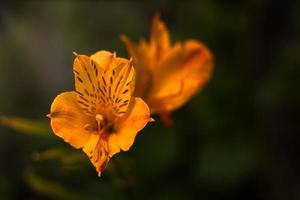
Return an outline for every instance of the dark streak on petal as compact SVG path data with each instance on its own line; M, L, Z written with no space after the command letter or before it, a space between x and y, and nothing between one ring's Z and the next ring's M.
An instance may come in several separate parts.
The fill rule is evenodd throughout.
M105 79L102 75L102 79L103 81L105 86L107 86L106 83Z
M114 92L116 93L121 81L121 78L118 82Z
M79 77L80 76L79 72L75 70L73 70L75 74L76 73Z
M102 95L105 96L105 94L101 88L99 89Z
M120 98L118 99L117 99L116 103L118 103L123 99Z
M89 96L90 96L89 92L85 89L84 88L85 93Z
M106 87L104 87L102 88L105 93L107 93L107 91Z
M79 80L77 81L81 81L79 82L83 83L82 79L78 76L75 77Z
M74 91L81 96L84 96L82 93L76 90Z
M127 105L127 103L125 103L121 105L120 104L119 108L123 107Z
M86 102L89 103L89 102L85 97L80 95L79 98L80 98Z
M103 103L106 103L106 101L101 95L100 97L100 101L101 99Z
M81 101L78 101L78 103L86 107L89 107L89 105Z
M121 94L126 94L128 91L128 89L127 89Z
M92 86L93 90L94 92L95 90L94 84L93 84L89 73L86 71L87 74L90 82Z
M109 86L109 99L111 96L111 86Z

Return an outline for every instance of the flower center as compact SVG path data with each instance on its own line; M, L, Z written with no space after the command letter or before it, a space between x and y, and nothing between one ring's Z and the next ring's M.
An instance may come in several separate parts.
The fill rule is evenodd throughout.
M93 132L97 132L97 134L99 134L104 137L108 136L109 134L114 132L114 123L109 121L108 121L106 117L100 114L96 114L95 117L95 121L91 123L85 124L84 128L86 131Z

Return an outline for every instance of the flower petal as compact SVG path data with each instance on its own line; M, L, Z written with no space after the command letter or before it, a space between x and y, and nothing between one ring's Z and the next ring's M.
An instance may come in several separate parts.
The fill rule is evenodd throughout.
M108 52L110 51L101 50L90 56L90 59L94 61L98 64L98 66L105 70L111 70L119 66L123 63L128 63L128 60L124 58L118 57L116 57L116 53Z
M136 75L136 81L138 84L134 92L135 96L142 97L144 97L150 87L151 76L150 69L154 67L152 67L154 62L153 55L149 50L148 44L143 40L141 41L139 45L137 45L133 42L126 36L122 34L121 38L122 42L126 45L127 49L133 60L135 68L135 70L138 75L137 77Z
M118 143L118 137L115 133L111 133L113 134L109 135L107 143L108 143L109 156L111 157L115 154L119 152L120 152L120 147Z
M91 59L95 61L98 65L100 67L103 69L106 69L107 64L111 62L113 58L113 53L110 53L112 52L101 50L103 51L99 51L90 56Z
M152 119L150 116L150 112L148 107L146 103L140 98L133 97L132 102L128 111L125 116L121 118L119 122L120 124L118 125L116 134L118 143L120 147L123 151L127 151L132 145L134 141L135 137L140 130L143 129L148 122L152 121Z
M158 60L163 58L165 52L169 51L170 47L170 38L168 30L165 24L160 18L159 14L156 14L153 18L151 30L150 41L150 46L152 46L153 45L155 49L155 55L154 59L158 59Z
M89 139L91 133L83 128L91 122L91 118L84 113L78 105L75 92L64 92L56 97L51 106L51 111L50 115L51 121L51 126L53 130L56 135L62 138L71 145L76 148L82 148L86 144Z
M102 171L103 171L107 164L110 158L109 156L109 152L107 150L107 145L106 140L102 139L100 134L91 134L91 136L86 144L83 148L83 150L89 158L92 163L96 169L100 177Z
M99 104L98 102L97 95L99 84L98 85L98 80L100 76L103 72L103 70L95 61L91 60L88 56L84 55L80 55L76 53L74 53L76 57L74 61L73 68L74 73L75 85L77 96L77 101L79 105L86 114L91 116L95 115L97 111L101 110L101 108L105 106L101 105L101 101Z
M212 55L208 49L204 45L197 41L193 40L189 40L184 42L181 47L175 46L169 55L161 63L158 72L154 73L153 76L154 80L151 92L147 101L153 112L170 112L183 105L188 100L207 83L211 76L212 70Z

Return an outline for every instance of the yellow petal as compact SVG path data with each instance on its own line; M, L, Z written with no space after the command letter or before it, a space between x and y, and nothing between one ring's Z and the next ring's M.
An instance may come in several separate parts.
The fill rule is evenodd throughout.
M212 69L212 55L208 49L201 43L195 40L189 40L182 43L177 43L171 48L168 29L164 23L159 17L159 15L155 15L153 19L149 44L142 39L137 45L125 36L121 37L134 61L137 74L136 95L145 99L150 108L152 113L158 113L164 116L166 122L170 123L169 113L183 105L185 103L203 87L211 77Z
M135 84L135 72L133 67L132 62L126 59L117 57L115 53L111 53L107 51L100 51L90 57L95 61L98 66L102 66L103 72L98 79L97 89L99 100L103 108L113 112L105 112L108 113L113 113L113 116L105 116L111 120L116 116L121 117L126 111L128 107L132 93L133 93Z
M154 59L163 59L161 58L165 55L163 54L168 51L170 47L170 39L168 30L164 22L161 20L159 15L157 13L153 18L151 30L150 41L150 45L153 46L151 45L155 46L155 55Z
M127 38L123 36L121 38L127 47L133 59L138 71L139 75L142 76L141 73L152 73L152 71L157 69L157 66L161 59L163 59L165 55L170 49L170 38L168 30L164 22L160 18L160 17L157 13L153 18L152 24L149 44L142 38L137 46Z
M107 70L103 75L103 79L107 81L109 86L107 87L108 95L107 97L110 101L110 105L111 103L115 115L119 117L121 117L127 110L132 94L134 90L135 82L135 72L133 67L131 63L127 60L124 62L120 63L117 67L112 70Z
M79 105L87 115L95 115L97 110L101 108L97 106L97 95L96 97L98 86L98 80L100 76L102 73L103 69L100 67L93 61L87 56L83 55L76 54L76 58L75 58L73 67L75 82L75 86L77 94L77 97Z
M82 148L86 144L90 137L90 132L84 129L85 126L90 123L92 119L84 113L78 105L75 92L64 92L56 97L51 106L51 111L50 115L51 121L51 126L53 130L56 135L62 138L71 145L76 148Z
M134 90L135 80L135 73L131 62L127 59L116 57L116 53L111 53L107 51L100 51L90 57L87 56L76 54L76 58L74 62L74 68L75 84L78 102L85 113L92 116L98 113L106 113L106 110L112 110L116 116L121 116L126 112L131 96Z
M137 98L135 97L132 102L128 111L128 113L121 118L117 127L117 131L116 134L118 143L120 147L123 151L127 151L132 145L134 141L135 137L140 130L144 128L146 124L152 120L150 117L150 113L149 109L147 105L141 98Z
M129 53L133 59L134 64L136 73L139 75L137 76L136 77L136 81L138 84L135 90L134 95L140 97L144 97L150 87L151 76L150 69L153 68L152 66L154 63L153 55L150 55L149 48L145 41L142 41L138 46L127 37L128 36L122 35L121 38L122 41L126 46Z
M91 59L95 61L98 65L100 67L103 69L106 69L107 65L112 62L113 57L113 53L110 53L112 52L101 50L103 51L99 51L94 54L90 56Z
M129 53L132 57L138 74L137 79L138 83L142 85L137 88L136 94L140 94L140 88L146 86L146 85L145 80L149 81L149 73L150 73L157 68L157 65L160 61L170 49L170 38L168 30L164 22L160 18L159 14L157 14L153 17L151 29L150 40L149 44L142 38L138 44L136 44L130 40L127 36L123 35L122 34L121 39L127 47ZM145 84L141 84L143 81ZM138 95L141 96L143 95Z
M160 73L156 73L154 79L155 79L153 89L149 95L150 97L149 102L152 107L154 112L161 112L172 111L181 106L187 101L198 91L204 86L211 77L212 69L212 55L208 49L202 44L194 40L190 40L183 43L181 48L175 51L166 58L162 63L160 67L165 70L160 70Z
M138 45L137 45L125 35L121 35L120 37L121 41L125 44L130 55L134 61L134 62L138 61L139 57L140 50L139 49Z
M105 70L111 70L117 67L121 64L124 63L128 63L128 60L124 58L118 57L116 57L116 53L114 51L113 53L108 51L102 50L101 50L90 56L90 59L95 61L98 65L100 67Z
M107 150L107 145L106 140L104 140L102 139L100 134L91 134L91 136L88 141L83 148L83 150L89 158L92 163L96 169L100 177L102 171L103 171L107 164L110 158L109 156L109 152Z
M115 154L119 152L120 152L120 147L118 143L118 137L115 133L111 133L113 134L109 135L107 143L108 143L109 156L111 157Z

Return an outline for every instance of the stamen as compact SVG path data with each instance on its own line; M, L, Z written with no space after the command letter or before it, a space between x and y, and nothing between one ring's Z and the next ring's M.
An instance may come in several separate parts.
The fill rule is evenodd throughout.
M96 118L97 123L98 127L98 132L100 132L101 128L101 121L103 120L103 116L101 114L97 114L95 118Z

